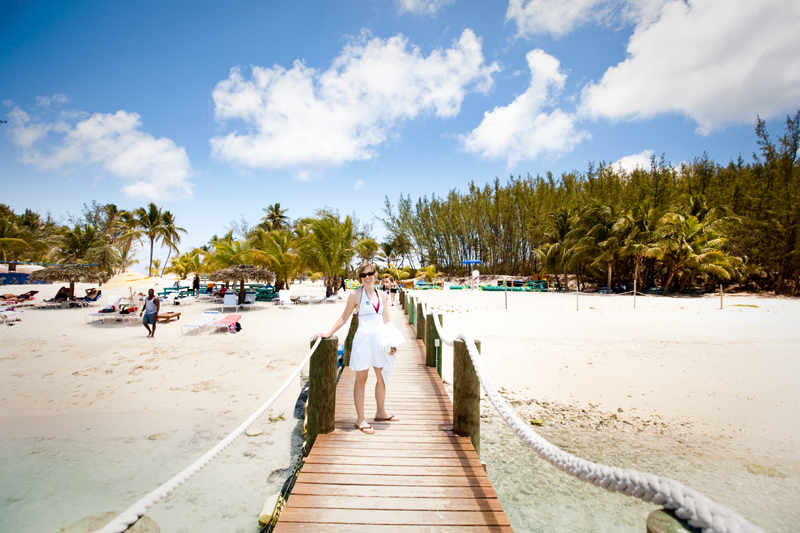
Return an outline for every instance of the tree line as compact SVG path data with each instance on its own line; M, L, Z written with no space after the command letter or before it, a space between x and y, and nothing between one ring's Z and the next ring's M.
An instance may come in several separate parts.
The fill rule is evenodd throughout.
M716 163L705 154L677 167L653 156L649 169L638 168L629 172L609 164L589 165L587 171L564 173L558 179L549 172L544 176L510 177L504 184L498 179L482 187L470 182L465 192L455 189L442 196L413 198L402 194L395 205L387 198L383 209L389 250L398 261L417 259L422 266L430 264L450 275L466 275L462 260L480 260L482 273L516 275L550 274L563 284L570 275L580 284L617 285L659 286L666 292L703 284L736 284L746 288L796 294L800 285L800 254L797 247L800 218L798 148L800 144L800 111L787 118L785 132L776 142L770 137L763 120L757 119L755 131L760 152L747 161L740 157L724 166Z

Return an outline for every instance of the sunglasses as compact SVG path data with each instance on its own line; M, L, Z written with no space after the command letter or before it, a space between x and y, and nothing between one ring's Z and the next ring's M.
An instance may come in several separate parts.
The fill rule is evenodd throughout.
M373 272L363 272L359 274L360 278L364 278L369 276L373 276L375 275L375 271L371 271Z

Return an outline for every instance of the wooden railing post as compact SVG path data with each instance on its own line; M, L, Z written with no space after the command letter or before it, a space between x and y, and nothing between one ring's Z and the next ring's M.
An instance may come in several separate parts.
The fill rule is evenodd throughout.
M664 509L654 511L649 514L646 523L646 533L700 533L701 530L693 527L686 522L678 518L673 511Z
M401 308L405 308L405 291L402 289L400 289L399 292L399 301Z
M455 340L453 348L453 416L454 434L470 438L476 452L480 457L480 403L481 387L468 352L465 341ZM480 341L474 340L479 353L480 351Z
M352 348L353 339L358 327L359 320L357 312L352 315L347 336L344 343L343 363L343 367L348 367L350 359Z
M310 358L309 369L309 386L308 401L306 411L306 454L310 451L318 435L332 432L334 430L336 385L338 340L336 335L322 340ZM313 347L314 341L310 341Z
M416 309L414 302L415 299L412 295L409 299L407 312L408 310L408 319L410 324L415 325L415 317L414 317Z
M416 306L415 319L416 317L416 338L425 340L425 317L422 305L422 303L417 303Z
M441 343L434 321L434 315L430 313L425 317L425 338L424 342L426 347L426 366L431 367L436 367L441 378L441 364L439 356L440 345ZM442 319L442 315L438 314L439 323L443 324Z

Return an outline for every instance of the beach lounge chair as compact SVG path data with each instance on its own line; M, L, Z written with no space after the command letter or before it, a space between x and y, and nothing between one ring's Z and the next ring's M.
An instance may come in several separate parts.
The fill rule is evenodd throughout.
M186 334L190 331L195 331L195 330L199 333L203 331L208 325L216 319L218 315L218 311L206 311L202 316L193 322L188 324L183 324L181 327L182 334Z
M104 323L110 320L116 320L131 315L121 315L116 311L112 312L102 312L92 313L85 316L86 323L92 323L97 322ZM108 310L117 306L122 298L123 297L117 295L107 296L105 310Z
M253 309L256 305L256 292L247 292L243 303L239 304L239 307L249 309Z
M279 290L277 304L280 305L290 305L294 304L290 297L290 289Z
M229 315L224 318L213 323L211 326L218 329L223 327L227 332L231 324L235 324L237 322L241 319L241 315Z
M225 294L223 299L221 311L223 311L227 307L232 307L237 311L239 306L238 301L238 294L231 292Z

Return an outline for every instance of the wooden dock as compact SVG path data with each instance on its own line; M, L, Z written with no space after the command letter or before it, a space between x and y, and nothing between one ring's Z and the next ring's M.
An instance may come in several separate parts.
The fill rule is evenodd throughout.
M399 308L393 307L392 320L408 340L400 349L387 391L387 410L401 419L397 422L374 422L375 404L374 395L375 375L371 373L366 389L365 413L376 434L363 434L355 428L356 415L352 392L355 374L346 367L337 385L335 431L319 435L300 473L275 529L279 533L302 531L327 532L370 532L380 530L398 532L512 532L510 525L469 438L453 434L453 407L436 370L425 365L425 349Z

